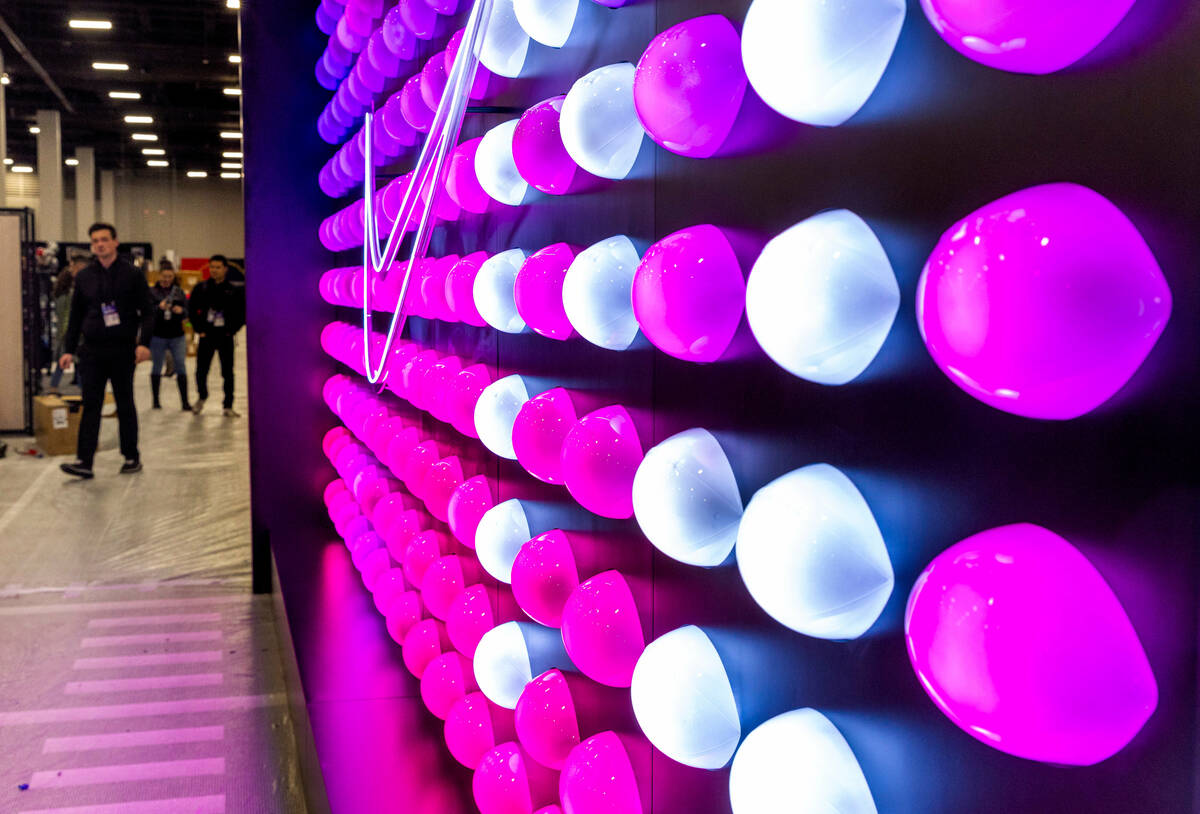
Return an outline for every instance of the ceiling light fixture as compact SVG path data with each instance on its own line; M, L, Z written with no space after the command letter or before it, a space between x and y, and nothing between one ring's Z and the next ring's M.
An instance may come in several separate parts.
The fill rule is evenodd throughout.
M243 159L243 153L238 151L227 151L222 153L222 158L229 159Z
M227 169L231 170L235 169L239 170L243 168L242 164L238 162L234 162L230 163L221 163L221 169Z
M77 158L67 158L64 165L73 167L78 166L80 162Z
M154 167L165 167L169 166L169 162L164 160L147 160L147 166Z
M3 162L5 166L11 166L14 162L12 158L4 158Z
M12 172L16 173L25 174L30 174L34 172L33 168L30 166L24 165L12 167Z
M228 61L233 64L241 64L242 60L241 55L237 54L232 54L228 56Z
M145 148L141 151L143 155L154 156L158 156L165 155L165 150L160 148Z
M40 127L36 126L29 126L29 134L37 135L41 133Z
M242 135L240 132L230 131L221 131L220 134L220 138L230 140L238 140L242 139Z
M241 96L241 89L233 87L228 87L223 89L223 93L228 96Z
M68 26L73 29L98 30L110 30L114 27L110 21L100 20L71 19Z
M242 177L241 173L235 172L223 172L219 175L223 179L238 179Z
M93 62L92 66L94 70L103 71L129 71L129 64L122 63Z
M7 86L11 84L11 79L8 73L4 72L6 73L0 74L0 85Z
M237 10L240 9L240 0L226 0L226 8L233 10Z
M187 171L187 178L207 178L208 174L206 171Z
M142 97L141 93L137 92L117 91L110 91L108 95L111 99L134 100L140 100Z
M158 141L158 136L153 134L137 133L132 134L132 139L136 141L148 141L153 142Z
M132 115L123 117L126 124L152 124L154 120L151 116L145 116Z

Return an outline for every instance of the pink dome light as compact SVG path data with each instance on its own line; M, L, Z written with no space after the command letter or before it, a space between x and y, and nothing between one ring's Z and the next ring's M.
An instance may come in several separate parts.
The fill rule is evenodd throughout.
M454 759L468 768L474 770L486 754L499 743L510 742L515 739L512 711L493 704L480 692L472 692L456 702L447 715L444 730L447 747Z
M479 475L463 482L455 489L448 502L447 510L449 527L457 540L469 548L475 549L475 534L483 514L495 505L491 482L487 476Z
M476 70L475 78L469 93L469 98L473 100L483 100L487 94L488 86L492 73L480 62ZM465 33L464 29L459 29L449 40L445 53L446 70L448 74L451 71L461 45Z
M423 618L424 610L420 597L418 591L408 591L394 598L385 618L388 634L398 646L403 644L408 634Z
M562 771L559 788L563 809L570 814L640 814L644 811L641 784L622 738L612 732L603 732L584 741L571 752Z
M921 684L942 712L966 732L990 747L1016 756L1055 764L1093 765L1119 752L1137 735L1158 705L1158 686L1140 641L1122 605L1102 576L1080 551L1056 533L1032 524L1016 524L987 530L961 541L938 556L918 578L909 599L905 619L905 634L910 660Z
M512 591L517 604L533 620L550 627L561 627L564 607L580 581L578 568L569 537L565 532L555 529L532 538L520 548L512 568Z
M390 553L395 560L403 564L407 556L408 550L414 536L421 533L427 524L427 517L424 513L413 510L403 512L387 525L380 527L382 536ZM414 582L410 577L410 583L418 586L420 582Z
M420 584L423 601L431 614L438 619L446 620L455 601L469 585L477 584L483 576L473 557L461 557L456 554L451 554L437 560L429 565Z
M402 656L406 667L414 677L420 679L431 662L450 648L443 623L435 619L425 619L412 626L406 635L402 647Z
M633 481L644 454L633 419L623 406L616 405L596 410L578 421L567 436L561 447L561 473L568 491L586 509L604 517L623 519L633 517Z
M439 719L446 720L450 711L456 703L470 693L478 690L470 662L457 652L450 651L442 654L429 663L420 680L420 695L427 709Z
M566 389L559 387L547 391L525 402L517 413L512 432L512 442L518 461L531 475L547 483L563 484L561 456L564 442L577 421L577 414L570 394Z
M477 327L485 327L487 324L475 305L473 292L475 279L483 263L490 257L486 252L478 251L465 256L448 272L445 283L445 297L449 310L453 312L459 321Z
M474 657L476 647L483 635L496 626L500 621L494 610L494 590L483 584L477 584L466 588L453 602L447 615L446 624L448 634L452 644L458 652L469 658Z
M427 133L432 124L435 113L425 102L420 91L421 75L418 73L408 79L403 86L401 93L401 112L406 122L418 132Z
M518 744L510 742L497 746L482 758L475 772L472 785L474 798L481 814L529 814L557 799L558 774L543 767L531 758Z
M528 257L517 274L514 290L514 295L518 313L530 328L542 336L564 341L574 335L574 330L566 315L562 295L563 284L568 268L582 249L566 243L557 243L538 251Z
M726 140L736 121L748 83L741 56L741 38L725 16L715 14L691 19L666 30L652 41L638 63L634 81L634 100L639 119L652 139L670 151L694 158L708 158L715 154Z
M622 726L634 727L636 722L620 720L630 717L621 713L621 707L628 707L628 697L624 692L601 686L583 676L551 668L525 685L514 711L514 724L519 741L532 758L548 768L562 770L571 753L583 740L604 730L612 730L619 720Z
M513 156L518 172L533 187L548 194L563 195L569 191L580 169L568 153L563 143L559 128L559 120L565 95L548 99L529 108L520 118L513 137L512 148Z
M452 152L447 173L446 186L447 192L457 205L464 210L476 214L486 213L491 205L492 199L480 184L475 168L477 152L482 141L482 136L462 143Z
M448 414L448 420L456 430L469 437L479 438L474 422L475 408L483 392L493 381L490 371L486 365L478 364L464 369L457 377L453 385Z
M1159 265L1136 227L1114 204L1093 190L1074 184L1059 183L1027 188L986 205L947 231L929 258L917 288L917 317L922 336L937 365L963 390L992 407L1022 416L1047 419L1070 419L1086 414L1109 399L1128 382L1153 348L1171 316L1172 297Z
M382 615L386 617L400 599L408 590L408 585L403 576L402 569L389 567L376 581L373 593L373 600L377 610Z
M425 480L430 468L443 457L443 451L435 441L430 440L421 443L414 447L404 462L403 473L403 478L405 485L412 494L420 499L424 500L426 496L425 487Z
M418 39L429 40L434 36L438 14L423 0L400 0L397 5L400 10L400 17L404 24Z
M420 74L421 78L420 89L423 100L431 110L436 110L440 103L447 85L448 80L445 53L441 52L431 57L426 63Z
M402 430L389 441L381 460L394 471L402 472L402 467L407 457L420 441L422 437L418 429L410 427Z
M449 503L454 493L464 482L462 464L457 456L448 456L431 466L425 477L425 504L430 513L437 519L446 523L449 517Z
M362 575L363 584L370 591L374 591L379 581L392 567L392 561L388 552L383 546L370 551L363 560ZM378 534L374 538L378 541Z
M574 591L564 607L562 623L562 637L568 655L581 672L599 683L615 687L629 687L636 662L646 647L640 614L628 584L618 571L606 571L582 582Z
M402 564L406 577L413 586L421 586L429 568L435 561L453 552L450 542L443 533L435 529L427 529L416 534L411 538L405 551Z

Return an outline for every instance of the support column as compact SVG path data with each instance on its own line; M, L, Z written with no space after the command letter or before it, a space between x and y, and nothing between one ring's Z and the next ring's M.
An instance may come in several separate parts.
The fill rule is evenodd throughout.
M76 183L75 197L76 203L76 239L88 241L87 230L96 219L95 150L91 147L78 147L75 151L75 157L79 161L75 171Z
M115 171L107 170L100 172L100 212L99 221L115 224L116 213L115 204Z
M37 155L39 187L40 191L36 230L40 239L57 241L63 240L64 202L63 161L61 131L61 114L55 110L39 110L36 115L37 125L40 129L37 139Z
M6 186L7 166L3 164L3 160L7 158L7 154L6 87L0 83L0 207L7 206L6 193ZM4 74L5 66L3 56L0 53L0 74Z

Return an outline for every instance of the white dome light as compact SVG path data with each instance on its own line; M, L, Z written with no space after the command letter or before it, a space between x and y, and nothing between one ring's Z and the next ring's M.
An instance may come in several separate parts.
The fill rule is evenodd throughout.
M491 508L482 517L476 530L476 553L480 563L489 574L502 583L511 584L513 565L520 550L533 536L524 506L519 499L510 499Z
M785 713L762 724L749 734L734 758L729 781L730 796L733 814L792 814L796 812L836 812L840 814L877 814L877 809L858 761L842 734L825 716L815 710L806 708Z
M482 137L475 156L475 171L480 184L490 197L503 204L514 206L522 204L529 190L529 185L519 173L513 156L512 141L519 120L515 119L495 127Z
M785 231L766 245L748 279L746 307L749 324L758 343L777 364L797 376L826 385L842 385L854 379L870 365L889 334L900 304L900 289L885 251L870 227L858 216L846 209L820 213Z
M530 38L518 21L513 0L493 0L492 14L487 24L486 34L480 49L480 60L485 67L494 73L509 78L515 78L519 76L524 65L530 45Z
M555 48L561 48L568 40L574 25L579 9L580 0L514 0L513 4L516 17L520 25L531 38L544 45Z
M574 669L567 656L558 631L530 623L508 622L485 633L478 643L473 660L473 665L476 681L484 695L495 704L510 710L515 708L522 691L532 678L553 667Z
M715 437L705 429L691 429L667 439L650 450L638 468L633 484L633 502L635 514L642 531L654 546L673 559L692 565L712 567L724 562L734 547L743 509L736 479L726 455Z
M751 85L767 104L787 118L813 125L838 126L854 115L874 92L890 60L905 18L905 0L825 0L821 2L798 2L794 0L755 0L746 15L742 35L742 57Z
M474 414L475 428L482 443L497 456L511 460L517 460L512 441L512 432L517 413L530 397L527 385L520 375L513 374L493 382L483 390L476 404Z
M478 312L490 326L505 333L518 334L528 331L527 326L517 310L514 291L516 278L528 254L520 248L509 250L492 256L482 264L473 284L473 297Z
M636 113L633 92L635 65L620 63L599 68L576 81L563 102L560 120L562 140L571 158L583 169L597 176L617 180L627 177L634 165L646 134Z
M634 670L631 688L632 705L639 725L652 744L669 757L687 766L713 770L724 767L733 756L742 734L737 707L726 669L710 638L699 627L689 626L670 632L650 644L640 657Z
M858 638L875 622L889 599L894 585L893 570L882 535L864 498L847 476L829 464L815 464L791 472L760 488L746 508L737 536L736 553L740 573L752 597L771 617L795 631L819 638L841 640Z
M581 252L570 265L563 281L563 303L567 317L576 331L591 343L612 350L626 350L638 335L639 328L632 306L633 278L641 259L638 250L628 237L621 235L601 241Z

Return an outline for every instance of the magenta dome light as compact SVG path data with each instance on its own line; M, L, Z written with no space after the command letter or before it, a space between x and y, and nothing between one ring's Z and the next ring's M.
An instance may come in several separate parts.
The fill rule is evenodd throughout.
M545 100L528 109L520 118L513 136L512 145L513 158L518 172L533 187L548 194L562 195L568 192L580 168L568 153L562 141L559 121L565 94Z

